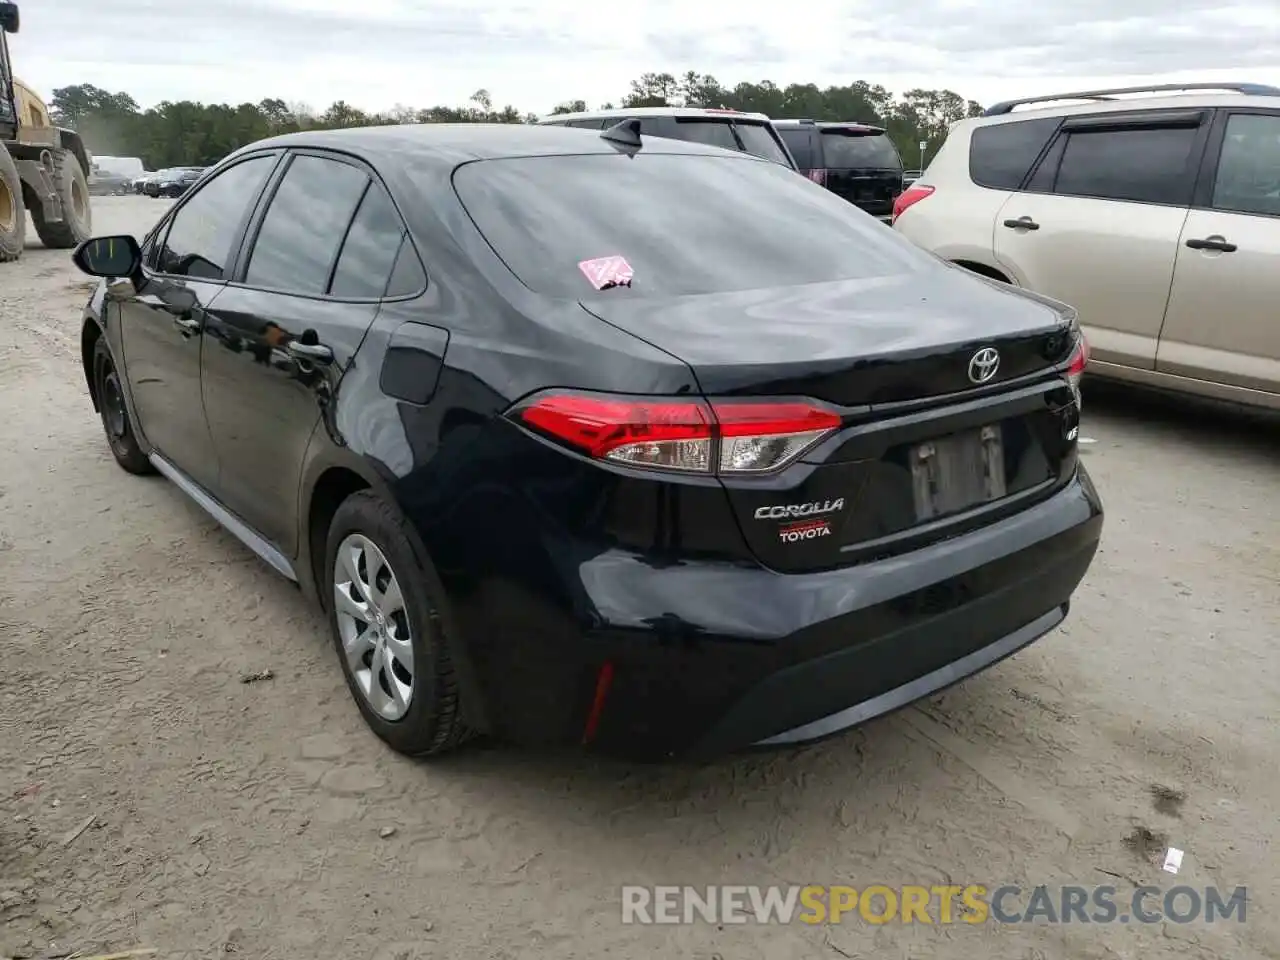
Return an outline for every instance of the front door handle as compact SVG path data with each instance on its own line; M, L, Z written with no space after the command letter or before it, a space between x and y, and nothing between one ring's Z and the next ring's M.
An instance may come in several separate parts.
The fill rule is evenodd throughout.
M191 334L199 331L201 325L199 320L193 317L189 311L173 315L173 322L185 334Z
M1188 239L1184 244L1189 248L1199 250L1208 250L1224 252L1235 252L1239 249L1236 244L1228 242L1221 236L1216 235L1201 239Z
M327 364L332 362L334 358L333 351L328 346L318 343L303 342L299 340L290 340L287 345L287 351L294 359L303 360L315 364Z
M1016 219L1007 219L1003 221L1003 226L1014 229L1036 230L1040 229L1040 225L1034 221L1031 217L1025 215Z

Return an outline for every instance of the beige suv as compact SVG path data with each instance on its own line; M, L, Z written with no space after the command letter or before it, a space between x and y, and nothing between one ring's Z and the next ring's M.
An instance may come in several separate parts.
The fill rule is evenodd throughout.
M1076 306L1092 350L1088 374L1280 410L1280 89L1253 84L1195 84L1081 92L1000 103L980 117L958 122L923 175L896 200L894 228L930 252L973 270Z

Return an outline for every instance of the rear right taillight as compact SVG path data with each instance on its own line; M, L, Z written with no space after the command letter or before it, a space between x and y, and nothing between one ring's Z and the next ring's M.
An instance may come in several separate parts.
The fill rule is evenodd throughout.
M816 168L807 171L806 176L815 183L821 186L826 186L828 170L821 168Z
M920 201L930 196L935 192L935 188L931 186L914 184L909 187L896 198L893 205L891 223L895 222L909 208Z
M729 475L758 474L782 469L842 425L839 415L822 405L803 400L729 400L711 401L677 398L620 397L602 394L548 391L516 405L508 416L539 434L588 457L636 467L690 473Z
M1069 357L1065 373L1067 379L1070 384L1078 405L1081 403L1081 383L1089 358L1089 348L1087 340L1082 331L1077 330L1073 350Z

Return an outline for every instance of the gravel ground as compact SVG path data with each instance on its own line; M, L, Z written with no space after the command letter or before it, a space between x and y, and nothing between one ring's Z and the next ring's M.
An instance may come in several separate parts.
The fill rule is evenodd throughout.
M156 948L158 958L423 958L655 957L742 960L822 957L1279 958L1280 822L1280 672L1275 645L1280 623L1280 435L1274 425L1108 391L1086 396L1085 456L1109 510L1103 546L1065 626L1011 660L925 703L813 747L698 766L644 767L486 746L431 764L397 758L365 730L344 686L321 619L295 592L162 479L129 477L110 460L78 363L79 314L88 286L63 253L32 246L20 263L0 267L0 784L0 956L46 956ZM620 884L971 884L1193 885L1250 888L1245 924L886 926L634 926L620 923ZM143 233L164 207L143 197L96 200L97 231ZM1157 865L1169 843L1187 852L1176 879Z

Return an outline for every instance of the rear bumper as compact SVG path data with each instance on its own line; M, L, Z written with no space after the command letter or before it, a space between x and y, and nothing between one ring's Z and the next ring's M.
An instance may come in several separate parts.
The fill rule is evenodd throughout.
M591 615L572 626L562 610L557 618L564 631L530 630L524 637L508 635L499 670L480 669L486 714L495 733L521 741L582 741L589 725L591 747L636 758L705 757L747 747L796 743L823 737L897 708L973 674L1022 648L1060 623L1097 550L1103 521L1102 505L1083 466L1060 493L1003 521L907 554L842 569L802 574L782 574L755 566L712 563L653 564L638 556L610 551L583 560L566 592L587 597ZM606 662L608 683L599 683ZM468 635L482 626L473 620Z

